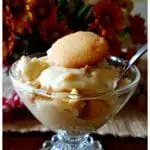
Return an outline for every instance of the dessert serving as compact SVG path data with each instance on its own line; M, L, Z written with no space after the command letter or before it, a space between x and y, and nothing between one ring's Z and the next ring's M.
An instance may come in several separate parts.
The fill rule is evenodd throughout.
M19 61L15 62L10 69L10 76L16 90L20 97L28 108L39 121L54 131L64 131L71 136L80 136L93 131L103 125L107 120L118 112L131 96L135 90L140 78L139 70L134 66L123 80L120 83L119 89L114 90L114 86L117 81L120 74L122 62L115 62L115 57L109 56L109 46L106 40L94 33L90 32L79 31L58 39L47 52L47 56L41 56L37 55L33 56L22 56ZM87 149L78 140L78 145L76 149ZM93 143L90 143L93 148L94 149ZM86 146L89 146L87 141Z

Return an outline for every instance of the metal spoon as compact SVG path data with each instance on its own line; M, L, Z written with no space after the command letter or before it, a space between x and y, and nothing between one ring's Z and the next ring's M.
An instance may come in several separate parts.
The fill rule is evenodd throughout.
M117 89L119 86L119 84L121 80L129 69L131 68L129 67L133 67L132 66L143 54L147 52L147 44L144 45L140 48L139 49L133 57L132 55L132 57L128 62L126 66L122 71L122 72L119 77L114 86L114 89Z

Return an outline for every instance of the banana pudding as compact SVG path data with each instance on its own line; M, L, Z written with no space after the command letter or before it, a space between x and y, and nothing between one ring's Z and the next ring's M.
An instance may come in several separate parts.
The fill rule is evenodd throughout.
M119 72L118 68L113 67L108 63L106 59L108 55L109 47L105 39L91 32L84 32L80 31L75 33L68 35L56 41L52 46L47 52L47 56L41 57L28 57L24 56L17 62L16 67L16 72L17 80L13 80L14 84L16 87L18 93L23 100L26 105L38 120L39 120L44 124L51 129L55 131L60 129L64 130L73 135L83 134L94 130L103 124L110 116L115 110L118 96L114 95L109 95L109 91L112 91L115 84L118 78ZM16 84L18 81L25 86L28 87L28 90L22 90L19 88L19 84ZM129 80L123 80L123 86L129 83Z

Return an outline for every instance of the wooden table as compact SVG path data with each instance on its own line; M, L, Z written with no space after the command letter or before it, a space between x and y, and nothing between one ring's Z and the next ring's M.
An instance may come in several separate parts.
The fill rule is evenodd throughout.
M45 133L34 132L30 133L26 133L24 134L18 133L3 133L3 150L39 150L39 149L44 141L51 138L50 137L55 133L49 132ZM102 144L104 149L107 150L147 150L147 138L137 138L127 137L125 138L115 137L111 135L109 135L101 136L96 134L92 134L93 138L101 141Z

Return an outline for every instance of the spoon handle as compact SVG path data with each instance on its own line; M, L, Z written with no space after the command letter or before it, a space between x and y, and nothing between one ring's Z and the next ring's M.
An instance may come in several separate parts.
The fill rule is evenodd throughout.
M129 61L126 67L123 69L121 74L117 82L117 86L116 89L118 86L118 84L124 75L128 70L136 61L137 60L146 52L147 52L147 44L144 44L136 53Z
M128 70L128 68L130 68L136 61L138 59L146 52L147 52L147 44L146 44L142 46L130 60L129 60L127 68L124 70Z

